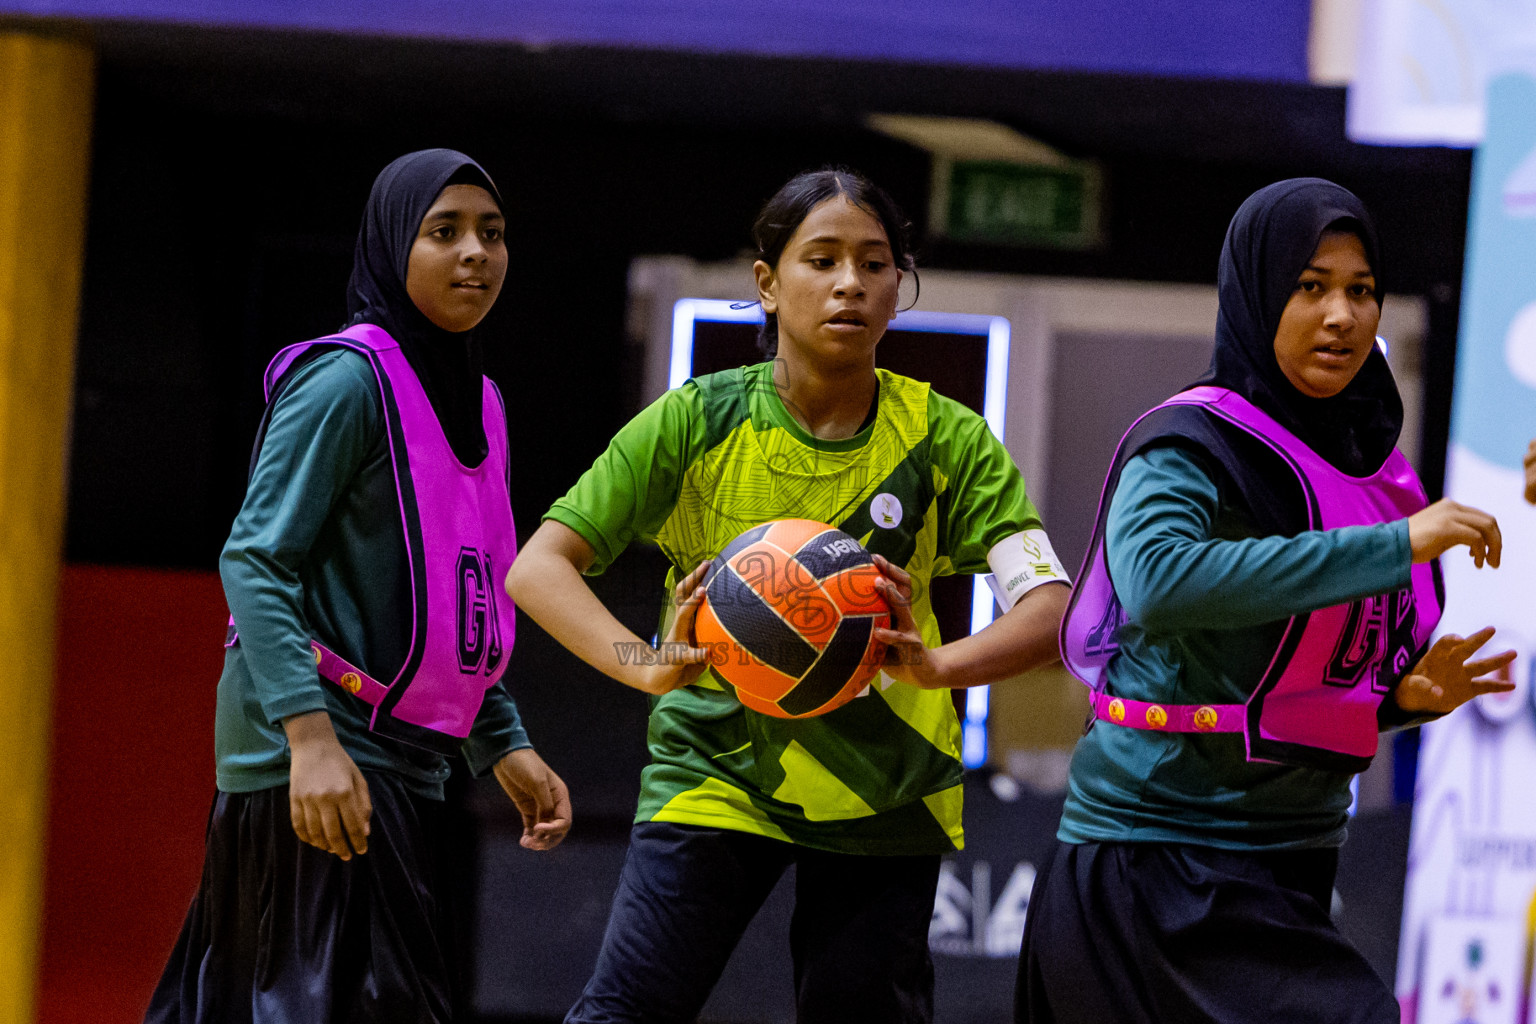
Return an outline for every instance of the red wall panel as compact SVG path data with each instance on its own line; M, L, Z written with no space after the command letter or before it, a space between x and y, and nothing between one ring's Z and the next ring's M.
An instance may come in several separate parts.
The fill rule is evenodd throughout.
M217 574L113 567L65 566L61 587L51 763L52 768L38 1009L38 1024L113 1024L139 1021L199 879L205 822L213 793L212 725L227 614Z

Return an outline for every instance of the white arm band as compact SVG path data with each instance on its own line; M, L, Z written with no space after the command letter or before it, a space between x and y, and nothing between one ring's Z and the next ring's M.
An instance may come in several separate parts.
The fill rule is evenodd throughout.
M987 561L993 574L986 579L1004 613L1010 610L1027 592L1040 585L1052 582L1071 582L1043 529L1032 529L1013 535L998 543L988 552Z

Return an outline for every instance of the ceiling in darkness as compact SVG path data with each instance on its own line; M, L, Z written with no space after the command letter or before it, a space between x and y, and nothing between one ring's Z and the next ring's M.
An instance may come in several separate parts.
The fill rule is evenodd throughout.
M756 129L846 127L860 130L864 114L882 111L994 118L1076 155L1111 157L1146 155L1214 162L1312 164L1322 173L1458 173L1465 169L1468 154L1458 150L1359 146L1343 139L1344 90L1302 85L727 55L703 55L651 50L452 43L350 35L196 28L135 23L94 24L91 28L105 67L146 93L215 113L259 114L321 122L344 120L386 108L423 113L450 104L467 105L491 117L521 120L591 118L609 121Z
M1007 273L1212 283L1226 222L1246 194L1278 178L1309 173L1333 178L1357 191L1378 216L1389 288L1431 298L1427 379L1449 383L1471 161L1467 151L1362 147L1344 140L1344 92L1307 86L609 49L425 42L395 38L100 23L87 27L100 55L71 485L70 558L209 567L244 491L245 454L261 411L260 370L277 346L332 329L339 322L358 210L378 167L407 149L446 144L473 154L491 170L508 202L514 271L486 327L487 368L506 390L513 433L528 437L562 423L560 442L523 448L519 515L536 517L569 483L571 467L593 458L638 402L625 330L628 261L639 254L674 253L712 261L741 253L755 210L792 172L834 161L862 169L891 190L917 224L920 267ZM1088 251L982 246L923 236L931 170L925 153L865 127L873 111L990 118L1102 167L1106 183L1104 245ZM1426 422L1444 422L1441 388L1426 396ZM1443 439L1425 438L1430 463Z

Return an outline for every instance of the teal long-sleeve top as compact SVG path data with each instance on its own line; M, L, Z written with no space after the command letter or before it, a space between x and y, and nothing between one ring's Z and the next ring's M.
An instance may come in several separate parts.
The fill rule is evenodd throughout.
M374 734L367 728L369 707L319 677L310 646L312 636L372 676L387 681L404 659L410 639L410 584L401 522L378 385L368 361L358 353L338 348L323 352L295 370L274 403L244 500L220 559L221 578L240 641L228 650L218 688L215 730L216 782L223 792L247 792L286 784L290 759L282 719L317 710L328 711L340 742L361 769L392 772L417 794L440 800L450 766L443 756ZM484 774L508 751L531 746L509 693L500 682L488 692L462 752L474 774Z
M1130 699L1170 704L1245 703L1274 655L1288 617L1404 587L1410 582L1411 553L1406 520L1281 536L1259 536L1244 506L1192 452L1178 447L1154 447L1126 462L1105 525L1107 564L1128 620L1118 633L1119 651L1106 668L1109 693ZM1088 730L1074 751L1059 838L1068 842L1103 841L1179 842L1235 849L1278 849L1337 846L1345 837L1350 773L1246 761L1242 735L1164 733L1120 727L1101 721Z

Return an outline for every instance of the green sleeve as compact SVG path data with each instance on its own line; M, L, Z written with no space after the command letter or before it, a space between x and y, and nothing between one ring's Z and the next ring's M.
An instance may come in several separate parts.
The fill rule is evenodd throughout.
M350 353L334 352L321 354L294 372L274 403L241 510L221 555L220 571L227 601L248 661L254 693L269 723L327 706L310 647L311 630L305 622L300 571L332 509L378 441L383 422L376 386L365 361Z
M943 545L939 553L949 557L956 573L973 574L990 572L986 556L997 543L1022 531L1043 528L1038 512L1026 493L1025 483L1007 450L980 415L948 398L933 393L930 398L930 425L934 466L948 479L940 498Z
M634 539L655 537L675 506L684 473L701 452L704 441L703 403L697 386L691 381L665 394L623 427L595 463L586 471L568 493L551 507L545 518L562 523L580 534L594 549L596 557L588 573L602 573Z
M1412 561L1405 520L1300 533L1292 537L1217 538L1216 520L1220 507L1218 486L1195 456L1180 448L1158 447L1135 456L1124 467L1106 521L1106 557L1117 595L1130 618L1151 632L1197 629L1241 629L1408 586Z

